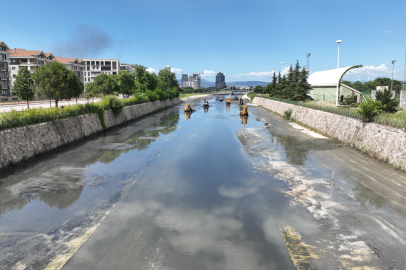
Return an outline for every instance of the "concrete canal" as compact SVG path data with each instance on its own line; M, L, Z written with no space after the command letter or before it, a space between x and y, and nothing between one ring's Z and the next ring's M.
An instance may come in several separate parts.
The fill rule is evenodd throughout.
M405 269L406 219L406 179L405 175L354 150L290 122L259 107L251 106L249 119L241 119L237 102L227 107L217 96L209 99L210 108L204 111L202 98L190 102L196 111L189 115L183 113L183 104L173 106L44 157L0 172L0 269L123 269L363 269Z

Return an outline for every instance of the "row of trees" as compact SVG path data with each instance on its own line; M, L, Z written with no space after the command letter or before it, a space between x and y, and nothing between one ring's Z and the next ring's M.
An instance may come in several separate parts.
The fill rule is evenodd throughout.
M173 88L178 88L179 86L175 74L165 69L159 71L158 75L148 72L146 67L138 64L135 68L135 74L132 74L125 71L120 71L118 75L111 74L113 75L102 74L96 77L94 81L87 84L86 91L87 95L92 97L93 96L105 95L119 93L128 96L132 94L137 94L144 93L149 90L152 91L160 90L166 92Z
M84 90L83 84L73 71L69 70L62 64L58 62L52 62L51 64L39 67L32 75L26 67L21 67L14 83L14 91L19 98L26 101L29 109L29 101L34 98L35 94L39 94L55 100L55 105L57 108L59 100L64 99L69 99L80 96Z
M372 81L365 82L363 83L359 81L352 83L349 81L342 81L340 82L360 91L367 90L376 90L376 86L388 86L390 90L392 83L392 82L391 78L382 77L378 77ZM392 90L398 91L402 90L402 82L397 80L393 80L393 88Z
M294 70L291 65L288 74L282 76L280 72L277 77L274 72L271 83L264 87L260 86L259 85L255 87L255 91L264 94L269 94L269 96L282 99L286 99L296 101L303 101L310 98L309 93L311 89L310 85L307 81L308 76L308 72L305 68L301 68L297 60Z
M61 63L55 61L47 65L39 67L32 75L27 68L23 67L20 69L14 84L14 91L19 98L26 101L29 109L29 101L33 99L36 94L39 94L55 101L56 108L60 100L65 99L78 98L84 91L84 86L79 77L76 76L74 71L69 70ZM101 74L95 78L94 82L90 82L86 88L86 95L88 98L98 96L103 96L111 94L122 94L126 96L133 94L140 95L148 91L157 92L153 94L149 93L153 100L155 96L164 97L166 95L171 98L177 90L179 86L175 74L167 70L160 70L158 74L148 72L146 67L141 65L136 65L136 74L132 74L125 71L120 71L118 75L113 75Z

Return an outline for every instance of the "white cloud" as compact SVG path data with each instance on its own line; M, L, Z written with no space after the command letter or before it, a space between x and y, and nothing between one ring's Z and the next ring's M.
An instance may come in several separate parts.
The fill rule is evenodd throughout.
M157 74L158 73L156 69L152 68L147 68L146 70L150 73L156 73Z
M365 66L361 68L353 69L346 73L344 77L345 80L349 80L352 81L356 80L367 81L368 79L368 72L369 74L369 80L373 80L378 77L387 77L391 78L392 74L392 68L385 65L386 64L382 64L378 66L370 65L372 66ZM394 69L394 79L401 80L403 80L403 70L398 69Z
M215 76L216 76L217 72L210 70L205 70L204 72L200 74L202 77Z
M176 74L182 74L183 70L181 69L175 68L171 68L171 72L175 73Z
M392 33L392 30L387 30L383 31L384 34L388 34Z

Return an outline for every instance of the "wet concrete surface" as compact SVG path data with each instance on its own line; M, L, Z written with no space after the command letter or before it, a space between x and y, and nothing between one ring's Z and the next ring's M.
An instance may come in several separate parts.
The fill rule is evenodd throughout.
M64 269L405 269L404 249L406 241L405 224L405 174L389 167L333 140L323 137L256 106L249 106L250 117L240 118L238 100L227 106L216 97L209 99L210 106L206 111L202 107L204 98L189 101L195 112L184 115L182 104L164 110L47 156L0 172L0 269L59 269L65 264Z

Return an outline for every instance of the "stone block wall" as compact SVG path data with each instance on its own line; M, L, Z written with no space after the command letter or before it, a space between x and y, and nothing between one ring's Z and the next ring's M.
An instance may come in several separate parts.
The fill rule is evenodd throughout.
M258 97L254 97L253 103L257 104L276 113L283 115L286 110L292 109L292 118L331 137L353 146L363 151L373 155L377 158L385 161L403 170L406 168L406 133L402 130L374 123L366 123L360 120L314 109Z
M0 131L0 168L25 160L37 155L42 154L85 138L103 130L100 120L96 114L85 115L56 120L55 121L20 127ZM110 128L128 121L181 102L180 98L175 98L170 100L150 102L127 107L123 108L123 112L115 118L111 110L104 113L106 127Z

